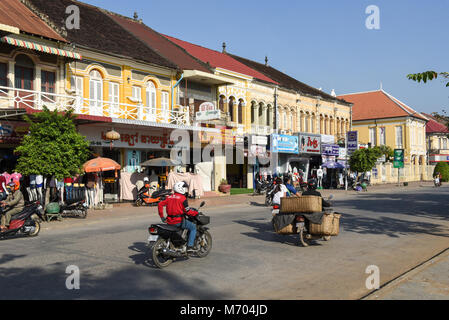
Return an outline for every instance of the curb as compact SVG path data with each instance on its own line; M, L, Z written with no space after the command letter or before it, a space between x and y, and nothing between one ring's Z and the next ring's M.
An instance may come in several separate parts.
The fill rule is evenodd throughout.
M412 277L418 274L428 268L436 264L445 258L449 257L449 248L447 248L442 251L429 259L421 263L384 284L378 289L360 298L359 300L378 300L380 299L408 280Z

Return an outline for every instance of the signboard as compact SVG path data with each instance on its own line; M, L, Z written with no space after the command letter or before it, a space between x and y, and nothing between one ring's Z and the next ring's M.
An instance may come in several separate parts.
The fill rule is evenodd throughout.
M266 136L260 136L252 135L251 138L251 144L258 145L266 146L268 143L268 137Z
M29 124L25 122L0 122L0 143L17 144L21 142L24 136L28 133L29 129Z
M346 154L347 156L346 149L347 148L341 147L339 149L339 154L338 159L345 160L346 160Z
M202 143L210 143L214 142L215 143L229 145L233 145L237 143L243 143L244 139L244 137L240 135L235 135L233 131L234 130L221 130L221 133L210 132L206 131L202 131L198 132L201 144Z
M404 149L395 149L394 152L394 160L393 162L394 168L404 168Z
M433 155L429 155L429 162L449 162L449 155L441 154L431 154Z
M324 144L333 144L335 143L335 139L334 135L329 135L321 134L321 143Z
M199 107L199 110L200 112L215 111L216 109L214 104L210 102L206 102L202 103Z
M266 146L251 145L249 150L249 156L254 157L264 155L266 155Z
M210 110L206 111L202 111L196 112L196 120L199 121L204 121L220 119L220 110Z
M356 131L350 131L348 132L347 133L347 141L348 155L351 155L354 151L358 149L358 132Z
M339 155L340 148L338 145L328 144L322 144L322 155L333 156L334 156L338 157Z
M300 149L300 153L313 154L317 154L317 155L321 154L321 135L305 134L300 134L299 137Z
M298 142L298 136L280 135L276 134L272 134L271 137L271 151L275 153L292 153L297 154L299 153Z

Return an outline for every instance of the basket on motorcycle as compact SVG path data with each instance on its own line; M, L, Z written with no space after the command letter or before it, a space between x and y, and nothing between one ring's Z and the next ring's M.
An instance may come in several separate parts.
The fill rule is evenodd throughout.
M53 203L49 203L46 208L46 212L50 214L58 214L60 211L60 207L58 203L56 202L51 202Z
M299 213L322 212L322 198L318 196L302 196L300 197L287 197L281 198L281 204L280 213Z
M297 231L296 224L292 223L279 230L276 229L276 227L274 227L276 233L282 235L290 235L299 233Z
M309 225L309 233L313 235L326 236L337 236L339 233L339 226L341 214L337 213L326 213L323 215L323 219L321 224L317 224L311 223Z
M210 217L208 216L203 215L199 215L196 217L196 221L197 219L198 224L202 225L206 225L210 223Z

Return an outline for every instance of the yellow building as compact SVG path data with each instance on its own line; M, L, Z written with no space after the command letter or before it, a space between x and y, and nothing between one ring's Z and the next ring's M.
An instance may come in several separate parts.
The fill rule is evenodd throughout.
M393 96L382 90L342 95L338 97L354 104L353 105L352 124L353 130L358 132L358 136L359 144L365 145L373 147L383 145L389 146L393 149L404 149L405 155L405 168L399 170L401 181L415 181L424 180L428 178L426 162L426 129L427 118ZM383 182L398 182L397 171L383 169L381 170L375 170L373 176L374 181Z

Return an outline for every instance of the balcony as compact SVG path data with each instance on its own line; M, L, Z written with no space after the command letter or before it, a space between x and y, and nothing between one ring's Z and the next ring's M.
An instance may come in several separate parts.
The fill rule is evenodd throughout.
M188 107L178 107L174 110L161 110L161 108L153 108L147 107L142 104L134 104L112 103L110 101L90 100L79 96L65 95L13 88L0 86L0 110L17 110L22 109L42 110L45 105L50 110L66 111L73 109L75 114L82 115L100 116L114 118L145 121L178 125L190 125L189 111Z

